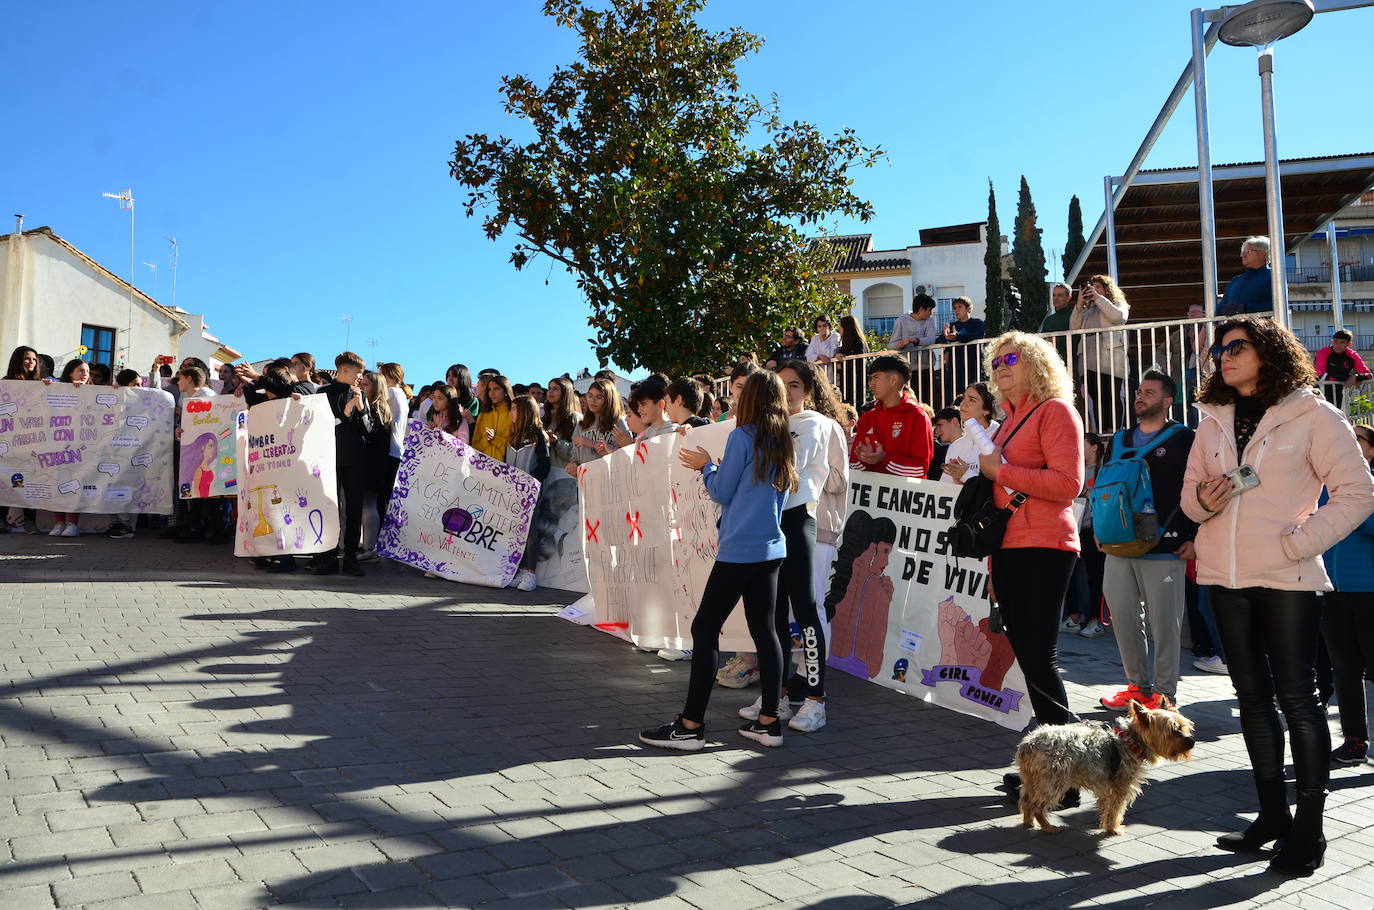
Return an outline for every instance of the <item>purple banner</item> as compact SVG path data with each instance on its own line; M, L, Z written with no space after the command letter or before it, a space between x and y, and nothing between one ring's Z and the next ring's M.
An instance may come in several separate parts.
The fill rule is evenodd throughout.
M928 669L922 669L922 684L933 688L942 682L960 682L960 696L972 702L986 706L1002 713L1009 713L1018 709L1020 700L1024 693L1009 689L995 689L982 687L980 680L982 669L975 666L947 665L937 665Z

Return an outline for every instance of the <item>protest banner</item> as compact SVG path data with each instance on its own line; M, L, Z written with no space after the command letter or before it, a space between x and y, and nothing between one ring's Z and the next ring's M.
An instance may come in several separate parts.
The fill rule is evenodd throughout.
M239 414L237 438L237 470L238 519L234 555L242 557L302 555L333 551L338 543L340 525L336 473L334 422L332 411L325 396L306 396L298 400L282 398L257 405Z
M721 458L733 420L690 430L685 437L670 433L625 447L582 466L580 473L583 548L592 599L566 618L627 638L643 649L691 649L690 626L715 557L719 507L708 497L700 473L681 467L676 454L681 447L704 447L716 462ZM721 635L722 650L753 650L742 610L733 611Z
M406 448L376 548L379 554L453 581L502 588L513 579L522 559L541 484L525 472L478 452L450 435L428 428L420 421L411 421L407 427Z
M236 432L238 425L238 415L248 408L243 398L231 395L222 395L206 398L191 398L182 402L178 491L181 499L221 497L235 495L238 481Z
M1024 680L1006 636L991 630L985 559L955 559L946 543L958 485L858 471L851 478L845 524L825 604L834 608L827 665L941 706L989 720L1017 731L1025 728L1032 716Z
M68 512L170 514L172 507L172 456L174 401L168 393L155 390L0 380L0 505Z
M533 521L529 546L534 547L537 557L535 572L538 585L583 593L589 590L586 567L581 547L580 516L577 479L555 466L542 484Z

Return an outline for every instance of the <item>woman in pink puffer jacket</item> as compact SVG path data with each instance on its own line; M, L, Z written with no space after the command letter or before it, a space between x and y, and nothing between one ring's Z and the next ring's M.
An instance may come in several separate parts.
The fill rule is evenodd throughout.
M1322 815L1329 772L1330 734L1316 691L1314 666L1321 611L1316 592L1332 590L1320 556L1374 511L1374 484L1346 418L1312 391L1315 375L1308 355L1295 336L1275 322L1250 317L1227 320L1218 326L1212 354L1219 368L1208 377L1198 397L1202 417L1188 461L1181 508L1200 525L1196 541L1198 583L1210 585L1213 609L1239 704L1241 725L1260 801L1259 817L1243 833L1225 834L1217 843L1225 849L1252 853L1276 838L1284 842L1269 866L1272 872L1309 876L1323 861ZM1290 817L1284 773L1284 742L1275 701L1288 722L1297 781L1297 813ZM1258 478L1259 484L1239 489L1226 474L1245 464ZM1331 498L1320 509L1316 506L1323 486Z

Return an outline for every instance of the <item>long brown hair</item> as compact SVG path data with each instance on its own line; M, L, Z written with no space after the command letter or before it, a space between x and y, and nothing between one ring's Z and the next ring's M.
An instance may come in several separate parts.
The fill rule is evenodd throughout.
M515 397L509 380L506 376L497 375L489 377L479 402L481 412L484 413L496 407L490 399L490 390L493 385L502 390L505 404L509 405Z
M1310 386L1316 382L1316 375L1308 352L1290 331L1271 319L1248 316L1227 319L1217 326L1213 336L1219 344L1230 331L1241 329L1253 345L1260 362L1259 376L1254 397L1262 407L1270 407L1301 387ZM1238 396L1237 390L1226 384L1219 368L1212 371L1203 383L1196 399L1204 404L1233 404Z
M368 398L368 402L375 416L388 428L392 425L394 416L391 411L388 391L389 387L386 376L381 372L365 371L363 375L367 377L370 383L372 392Z
M789 427L785 387L777 374L770 371L757 371L749 375L742 389L735 410L737 427L754 426L754 483L767 484L782 492L795 491L799 481L794 458L794 446Z
M464 418L459 409L459 405L467 406L467 402L460 402L457 390L441 383L431 387L429 394L431 396L437 393L447 401L447 408L441 411L431 407L429 414L430 419L434 422L437 428L451 434L456 434L460 428ZM447 415L445 419L447 426L439 426L438 415L442 413Z
M624 416L623 404L614 383L608 379L603 378L594 380L587 390L598 389L603 393L605 404L600 415L593 414L588 404L579 426L584 430L594 428L602 432L609 432L620 423Z
M839 408L832 388L824 376L818 373L810 362L799 359L794 359L781 364L776 371L779 375L785 370L791 370L801 382L806 393L806 399L804 406L834 420L839 423Z
M378 371L386 377L390 388L399 388L407 400L414 398L414 391L405 381L405 371L401 364L394 362L385 362L378 365Z
M565 377L557 377L549 380L548 389L558 388L560 392L559 402L546 405L548 412L546 424L547 429L555 434L558 439L569 442L576 427L572 416L577 413L577 401L576 392L571 381Z
M517 448L536 443L539 439L544 438L544 428L538 403L530 394L516 396L511 402L511 425L508 440L510 446Z
M8 380L37 380L41 378L43 365L37 351L31 347L21 346L15 348L11 356L7 372L4 378ZM23 365L24 356L29 353L33 354L35 365L32 371L25 371Z
M842 316L839 323L840 339L840 346L846 350L852 353L856 346L861 349L866 349L866 339L863 330L855 317L851 315Z

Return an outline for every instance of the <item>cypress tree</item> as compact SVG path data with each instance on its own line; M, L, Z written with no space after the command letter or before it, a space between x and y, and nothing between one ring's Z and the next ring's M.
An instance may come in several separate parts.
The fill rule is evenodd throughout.
M1017 212L1014 223L1013 262L1013 279L1022 295L1021 325L1032 331L1038 328L1045 316L1049 306L1045 257L1041 242L1042 231L1038 228L1036 212L1027 180L1023 174L1021 178Z
M1063 257L1063 276L1066 281L1074 264L1077 260L1086 244L1084 236L1081 206L1079 198L1074 194L1069 203L1067 240Z
M1001 237L993 184L989 178L986 250L984 259L986 275L985 279L986 297L984 312L985 329L987 337L994 337L1001 334L1005 329L1005 315L1002 281Z

